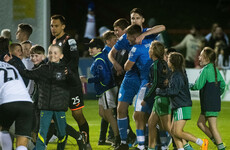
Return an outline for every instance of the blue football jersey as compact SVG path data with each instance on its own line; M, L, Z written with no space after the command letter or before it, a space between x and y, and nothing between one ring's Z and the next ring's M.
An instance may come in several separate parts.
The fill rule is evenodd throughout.
M148 83L149 79L149 75L150 67L153 62L153 61L149 56L149 48L151 44L151 40L143 40L142 44L138 45L134 45L131 50L128 59L133 62L135 62L136 65L138 69L140 76L142 86L147 83Z

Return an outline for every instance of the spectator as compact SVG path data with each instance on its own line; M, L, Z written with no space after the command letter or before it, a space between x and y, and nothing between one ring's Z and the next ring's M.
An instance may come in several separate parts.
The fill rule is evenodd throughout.
M84 36L85 42L87 43L92 39L96 37L96 24L94 10L95 10L95 6L93 2L90 2L88 5L88 10L87 19L85 31Z
M2 36L0 36L0 56L2 58L1 56L3 56L9 52L9 48L8 50L9 44L9 39L6 38Z
M205 37L206 40L209 41L213 34L215 30L215 28L219 27L219 24L218 23L214 23L212 24L211 33L208 33ZM229 39L226 33L224 33L224 39L226 40L226 44L229 45Z
M222 27L218 26L215 28L214 28L213 32L207 44L207 45L213 49L214 49L216 42L221 41L222 41L227 45L228 45L227 42L228 38L227 41L224 33Z
M190 33L186 35L182 41L178 44L172 47L176 49L176 50L181 52L184 48L186 51L185 58L186 64L185 64L187 68L193 68L195 67L194 63L198 48L199 48L199 42L205 38L201 35L200 31L200 27L195 25L192 25L191 30L190 28Z
M13 43L12 42L11 36L11 32L10 29L3 29L1 32L1 36L3 36L3 37L8 39L9 40L9 44Z
M18 28L16 34L16 38L20 43L25 41L29 40L29 38L33 31L32 26L30 24L22 23L18 25Z

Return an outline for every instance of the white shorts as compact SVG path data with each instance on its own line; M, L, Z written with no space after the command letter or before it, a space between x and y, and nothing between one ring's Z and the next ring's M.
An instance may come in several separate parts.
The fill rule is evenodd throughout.
M148 88L144 86L145 87L141 87L137 95L136 101L135 104L135 111L145 112L151 114L154 101L154 100L151 101L146 103L146 105L142 106L141 103L147 93L149 89L150 88Z
M115 108L117 107L116 103L118 96L118 87L116 86L117 87L113 87L113 88L108 90L102 94L102 95L99 99L99 100L98 104L102 106L103 106L104 109Z

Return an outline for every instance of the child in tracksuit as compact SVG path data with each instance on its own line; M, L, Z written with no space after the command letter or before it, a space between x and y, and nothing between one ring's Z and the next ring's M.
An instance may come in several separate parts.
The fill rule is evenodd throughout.
M65 65L61 61L63 55L61 47L57 45L51 45L48 50L48 54L49 62L33 70L24 70L20 69L16 63L12 60L8 61L17 68L22 76L32 79L37 81L38 87L38 107L41 111L40 112L40 127L36 144L36 150L46 150L46 139L48 130L52 119L54 120L58 133L58 137L59 139L57 149L60 150L64 150L65 145L66 141L66 120L65 113L68 109L68 101L69 97L68 84L73 79L70 73L67 69Z
M81 81L84 83L94 83L94 87L97 95L98 98L99 96L99 115L108 122L109 122L113 130L115 137L115 145L117 145L120 143L120 139L116 120L113 114L113 109L116 108L116 103L117 93L118 89L112 77L112 73L110 68L109 65L106 60L107 58L106 54L100 51L104 48L104 44L102 40L98 38L94 38L96 39L92 39L88 45L89 47L89 54L93 57L94 61L92 65L90 70L93 77L87 79L86 77L81 76Z
M182 140L192 141L193 142L201 146L204 142L202 140L183 130L187 120L190 120L191 118L192 103L189 89L188 80L187 76L184 69L184 58L182 54L175 52L174 52L169 55L168 64L168 66L172 71L171 77L169 81L169 87L165 89L156 88L156 95L163 96L169 96L171 99L171 105L173 113L173 120L171 132L177 146L178 150L182 150L186 149L187 145L183 146L183 144Z
M200 94L201 112L199 119L197 123L199 128L211 139L216 146L217 146L218 150L225 150L225 146L224 146L216 125L217 125L217 117L221 109L221 97L220 99L221 94L223 94L225 88L225 84L224 80L219 71L216 67L215 65L216 57L214 50L208 47L205 47L201 52L199 59L201 65L205 65L201 71L200 75L196 81L194 85L191 86L191 90L200 90ZM207 120L209 125L208 127L206 124Z

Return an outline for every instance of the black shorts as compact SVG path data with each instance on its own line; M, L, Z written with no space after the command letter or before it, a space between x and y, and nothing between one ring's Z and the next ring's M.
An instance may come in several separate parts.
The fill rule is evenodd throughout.
M72 111L78 110L84 107L83 97L82 88L83 87L71 87L70 90L70 94L69 107L71 110Z
M13 102L0 105L0 125L2 126L2 130L7 130L8 132L11 125L12 125L15 120L15 134L17 135L30 137L31 136L32 122L33 116L32 118L33 111L33 107L31 102L25 102L21 101L23 102Z

